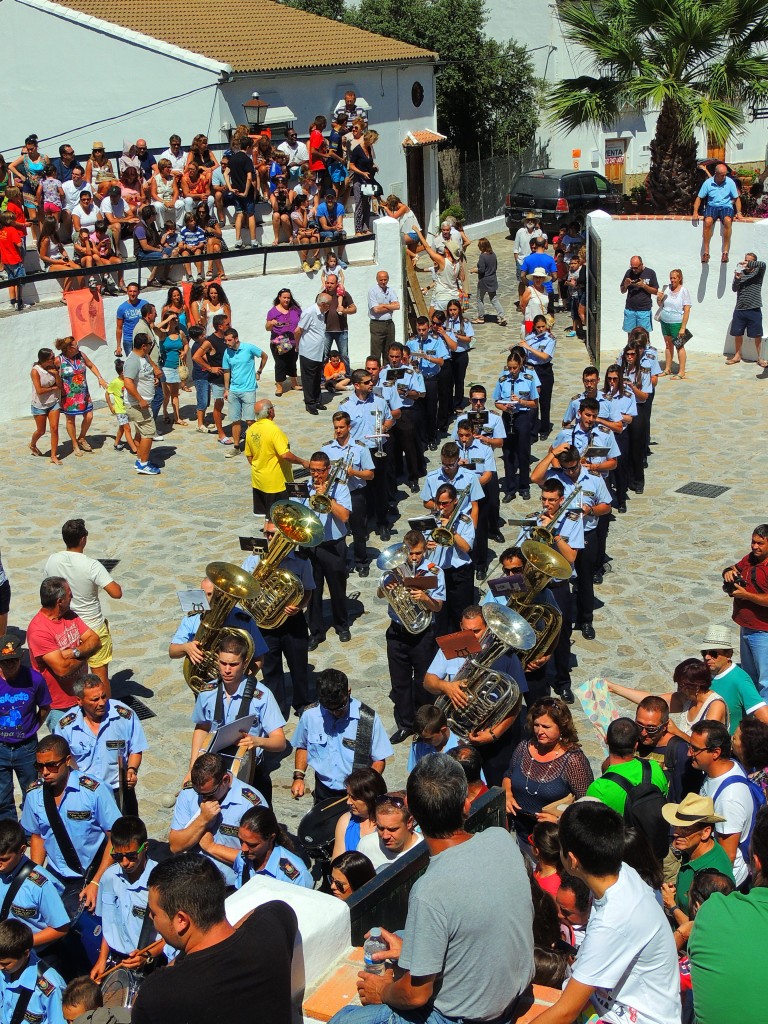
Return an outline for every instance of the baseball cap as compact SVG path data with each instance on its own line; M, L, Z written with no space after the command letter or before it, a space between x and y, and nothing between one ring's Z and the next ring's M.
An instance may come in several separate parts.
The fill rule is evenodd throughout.
M16 637L10 634L6 634L0 638L0 662L20 659L22 655L22 642Z

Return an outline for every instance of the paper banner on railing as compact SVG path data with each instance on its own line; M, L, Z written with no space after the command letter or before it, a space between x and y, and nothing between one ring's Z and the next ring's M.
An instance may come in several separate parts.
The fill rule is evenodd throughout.
M585 714L596 733L601 744L606 747L607 729L611 722L621 717L621 713L614 704L612 697L608 690L608 681L603 678L594 678L583 682L572 685L572 691L580 703Z
M86 289L67 291L64 296L68 308L72 335L77 343L90 337L94 337L106 343L105 313L103 299L96 289Z

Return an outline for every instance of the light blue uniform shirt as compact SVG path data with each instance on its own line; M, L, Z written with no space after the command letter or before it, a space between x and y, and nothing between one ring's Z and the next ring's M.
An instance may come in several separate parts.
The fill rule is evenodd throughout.
M738 190L732 178L727 175L722 183L717 183L714 177L707 178L702 184L698 194L699 198L705 199L707 205L715 207L733 207L733 202L738 196Z
M580 403L587 397L586 393L583 392L574 396L570 401L563 419L563 425L570 425L577 421ZM598 391L595 399L599 404L598 417L605 419L610 419L610 401L602 392Z
M88 869L104 838L104 834L110 831L120 812L109 787L105 783L72 769L58 807L60 815L84 870ZM47 856L47 867L51 871L73 880L78 877L65 861L46 815L43 803L43 785L39 780L27 792L24 803L21 824L28 836L37 834L42 838ZM54 882L59 891L63 891L63 884L54 876Z
M508 403L513 393L518 397L527 401L538 400L538 391L540 382L533 368L519 373L516 379L506 375L498 381L494 389L492 397L493 402ZM519 406L510 411L512 415L535 414L535 409L525 406Z
M261 349L251 344L241 342L236 350L226 347L222 362L222 368L231 373L229 390L239 393L255 392L257 387L255 359L260 359L263 354Z
M610 404L610 416L604 417L612 421L617 422L621 420L623 415L628 415L634 418L637 414L637 403L634 394L630 391L626 392L622 395L602 396L609 398ZM624 430L629 426L625 423L623 428Z
M458 678L466 659L462 657L448 659L440 648L426 671L442 680L452 681ZM519 659L515 654L499 656L493 663L492 668L511 676L518 684L522 693L526 693L528 688L523 669Z
M425 557L413 573L412 569L410 574L419 576L432 575L437 576L437 583L435 587L427 592L428 596L434 600L445 601L446 597L445 581L444 574L441 568L434 562L429 561ZM387 608L390 619L396 623L402 625L402 621L388 602Z
M458 318L447 318L443 326L446 332L457 344L456 354L468 351L475 334L472 324L468 319L464 319L463 326ZM458 334L465 336L470 340L464 342L458 341Z
M301 582L305 592L315 589L315 583L311 563L308 558L299 557L295 552L291 552L281 561L281 567L293 573ZM251 554L243 562L241 568L251 574L261 561L261 555Z
M397 410L403 406L396 392L391 396L392 404L386 399L371 394L366 400L359 400L354 394L339 404L339 411L345 411L350 417L350 436L353 441L361 441L370 449L375 449L377 441L369 439L368 435L375 433L375 421L377 411L382 413L382 424L392 418L392 409Z
M407 772L410 773L419 761L426 756L437 752L432 744L417 738L412 742L410 750L407 768ZM459 737L449 730L449 735L445 746L441 748L440 753L447 753L459 745L461 741ZM439 678L446 678L444 675ZM463 659L455 659L461 661Z
M48 927L62 928L70 923L69 915L65 909L53 878L43 867L33 866L33 870L23 882L14 897L9 909L8 918L13 918L27 924L34 934ZM0 875L0 907L13 881L21 869L31 861L25 855L14 871Z
M323 784L332 789L340 791L344 789L344 780L352 770L354 759L354 750L360 712L360 701L351 697L346 715L338 719L318 704L307 709L301 716L292 740L293 749L306 749L309 765ZM393 749L377 712L374 716L371 755L371 762L383 760L392 755Z
M240 683L234 695L230 699L225 691L223 695L223 721L216 721L214 717L218 690L218 682L214 681L211 689L200 692L197 696L191 717L195 725L210 724L213 730L237 720L240 715L240 707L247 680L247 676ZM246 713L257 716L248 734L258 737L266 737L275 730L285 727L286 722L271 691L265 687L261 688L257 686ZM263 757L263 750L254 747L257 762Z
M410 339L406 344L409 351L413 353L419 351L434 357L446 360L450 359L451 353L443 338L431 333L423 341L419 338ZM422 357L419 357L419 370L424 380L435 378L440 375L441 366Z
M314 881L303 860L297 855L281 846L275 846L263 869L256 873L250 865L250 872L246 881L253 877L266 876L282 882L310 889L314 888ZM246 861L245 857L241 850L233 866L237 877L236 888L241 888L243 884L243 871Z
M566 442L576 447L582 457L590 446L601 447L608 447L608 454L604 457L595 457L589 461L598 464L608 459L619 458L621 453L612 431L598 423L588 432L583 430L577 422L573 427L565 428L558 433L553 443L553 447Z
M568 510L546 527L552 531L553 535L558 535L576 551L584 548L584 518L578 509ZM530 538L530 532L533 527L540 525L540 516L531 520L530 524L522 527L514 545L519 547L524 541ZM575 567L571 574L571 580L576 577ZM547 474L556 476L560 479L558 474Z
M403 398L397 390L398 386L403 386L409 391L415 391L423 395L427 392L422 374L406 366L401 368L406 370L405 376L392 385L385 385L389 389L394 389L400 398L403 408L412 408L417 400L407 396ZM381 369L380 380L385 379L388 372L394 368L387 364Z
M207 825L207 832L211 834L215 842L236 850L241 849L238 834L240 822L245 812L255 806L269 806L265 798L255 787L245 786L238 778L233 778L230 789L220 802L221 812ZM183 831L199 815L201 800L190 783L186 783L177 798L171 824L171 831ZM221 873L228 885L236 885L236 877L233 867L220 861L213 857L208 857ZM197 845L192 851L207 856Z
M243 609L236 606L228 615L223 624L227 627L232 627L242 629L249 633L254 643L254 656L258 657L267 652L268 648L252 616ZM201 614L187 615L181 620L180 624L171 640L172 644L184 644L194 639L201 620Z
M488 416L488 423L481 426L481 432L480 436L496 440L504 440L507 436L502 417L497 413L486 409ZM453 430L451 437L452 440L458 442L458 423L467 416L466 411L463 415L459 416Z
M472 550L475 538L475 528L469 515L462 514L454 524L453 532L468 542L471 548L468 552L460 551L456 545L446 546L437 546L429 553L429 557L443 570L459 568L472 562Z
M549 331L545 331L543 335L537 335L535 331L528 334L525 339L527 343L537 350L545 353L550 358L543 358L525 349L526 362L531 363L535 366L547 365L551 365L556 349L557 341Z
M431 501L435 498L438 490L444 484L450 484L456 489L457 493L462 491L469 484L470 490L459 506L461 510L468 511L472 502L481 500L485 495L479 483L477 474L471 470L463 467L459 467L454 478L449 478L442 467L427 474L421 494L421 498L423 502Z
M130 754L143 753L147 748L147 740L138 717L132 709L118 701L109 698L106 705L105 715L96 735L86 722L82 709L78 707L64 716L55 726L53 732L63 737L68 743L79 770L102 780L114 790L119 787L119 757L126 761Z
M635 382L633 377L633 383L648 396L653 395L654 389L651 378L651 372L648 370L643 361L641 361L640 370L640 383ZM632 393L637 406L643 405L648 399L639 399Z
M479 476L487 472L496 473L497 469L495 458L494 451L490 446L486 445L479 441L473 440L466 451L459 442L459 458L460 462L475 462L476 464L474 468L470 466L462 467L469 469Z
M119 864L111 865L101 878L98 892L96 912L102 919L103 935L110 949L126 955L139 948L139 940L148 904L148 878L156 862L148 858L142 874L133 882L129 881ZM156 941L160 934L153 928L147 943Z
M344 538L348 532L347 524L338 519L331 513L317 513L323 525L324 531L323 541L334 541ZM345 484L335 483L331 488L328 496L344 508L351 512L351 496L349 490ZM317 491L311 483L309 489L309 497L300 500L308 508L310 499Z
M38 968L39 958L33 949L28 964L18 977L11 981L4 972L0 972L0 1021L7 1024L13 1019L14 1011L22 990L31 990L32 994L22 1021L34 1024L64 1024L62 1005L62 993L66 984L57 971L49 967L41 974Z
M371 471L375 468L369 449L365 443L352 441L344 447L335 440L331 440L320 449L326 453L331 460L349 459L350 451L352 455L351 468L357 471ZM364 488L368 481L355 477L348 477L346 484L347 488L351 492Z
M612 504L612 497L604 480L601 476L589 473L587 469L583 469L575 482L558 470L551 470L546 475L546 479L554 478L561 481L565 487L564 502L575 487L580 485L582 489L578 503L580 507L586 504L594 505L603 503ZM589 532L597 526L598 516L580 516L583 523L584 533ZM561 530L561 535L567 540L565 533ZM572 548L577 546L568 541Z

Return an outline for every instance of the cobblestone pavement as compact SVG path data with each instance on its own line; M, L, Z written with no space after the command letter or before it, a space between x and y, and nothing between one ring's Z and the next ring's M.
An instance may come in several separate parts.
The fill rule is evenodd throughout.
M214 436L198 434L191 425L174 429L152 452L165 471L158 479L135 475L131 453L113 451L114 422L105 408L97 408L90 438L95 452L80 459L66 457L60 469L28 454L32 419L7 424L3 436L0 548L14 588L10 624L23 629L38 607L37 590L46 556L60 547L60 524L69 517L84 516L89 530L89 555L119 560L113 573L126 595L119 603L103 598L112 626L116 653L112 668L114 695L135 694L157 714L145 723L150 745L141 771L139 796L142 812L155 836L163 838L170 822L170 807L188 764L192 697L182 678L180 663L167 660L167 645L181 617L175 590L198 584L209 560L241 561L237 536L251 532L249 469L243 457L226 460ZM596 640L588 642L575 632L573 681L604 675L661 692L668 687L674 665L697 652L705 624L729 621L730 603L720 588L720 568L747 551L752 527L765 518L759 472L763 457L755 429L768 395L766 378L751 363L727 368L720 357L697 355L695 337L690 346L688 381L661 378L653 414L653 448L644 495L633 497L629 510L612 524L608 544L613 569L597 592L603 604L595 613ZM311 658L316 669L334 666L349 674L353 693L374 706L393 730L384 636L387 620L385 605L374 596L379 576L374 567L368 579L349 578L353 620L351 644L341 645L333 631ZM492 323L480 327L467 378L492 387L504 366L504 353L519 331L513 304L514 274L511 243L500 234L492 240L500 259L501 298L511 322L506 330ZM306 456L331 437L330 415L306 416L299 392L277 400L277 422L288 432L294 450ZM558 423L588 361L582 342L564 337L568 319L558 315L553 420ZM291 757L274 774L276 809L290 825L310 806L308 797L297 805L290 796ZM678 488L691 481L721 484L729 489L715 500L678 494ZM392 788L404 782L408 744L399 746L385 774ZM577 711L586 750L596 763L601 754L590 727ZM618 326L603 360L603 369L624 342ZM422 511L418 495L409 495L400 507L404 515ZM535 508L519 500L502 508L517 516ZM509 526L504 538L514 542L516 529ZM533 451L542 455L547 444L539 443ZM374 535L370 549L383 546ZM439 453L428 453L433 467Z

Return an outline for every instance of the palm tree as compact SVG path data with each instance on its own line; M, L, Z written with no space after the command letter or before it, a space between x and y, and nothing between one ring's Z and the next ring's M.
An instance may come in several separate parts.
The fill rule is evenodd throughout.
M696 186L696 130L703 128L714 144L722 145L745 124L744 107L768 95L768 0L568 0L557 7L567 41L583 50L594 74L563 80L549 90L547 99L552 123L568 132L585 125L613 127L627 111L659 110L654 139L651 144L651 166L648 185L654 204L662 210L688 212Z

